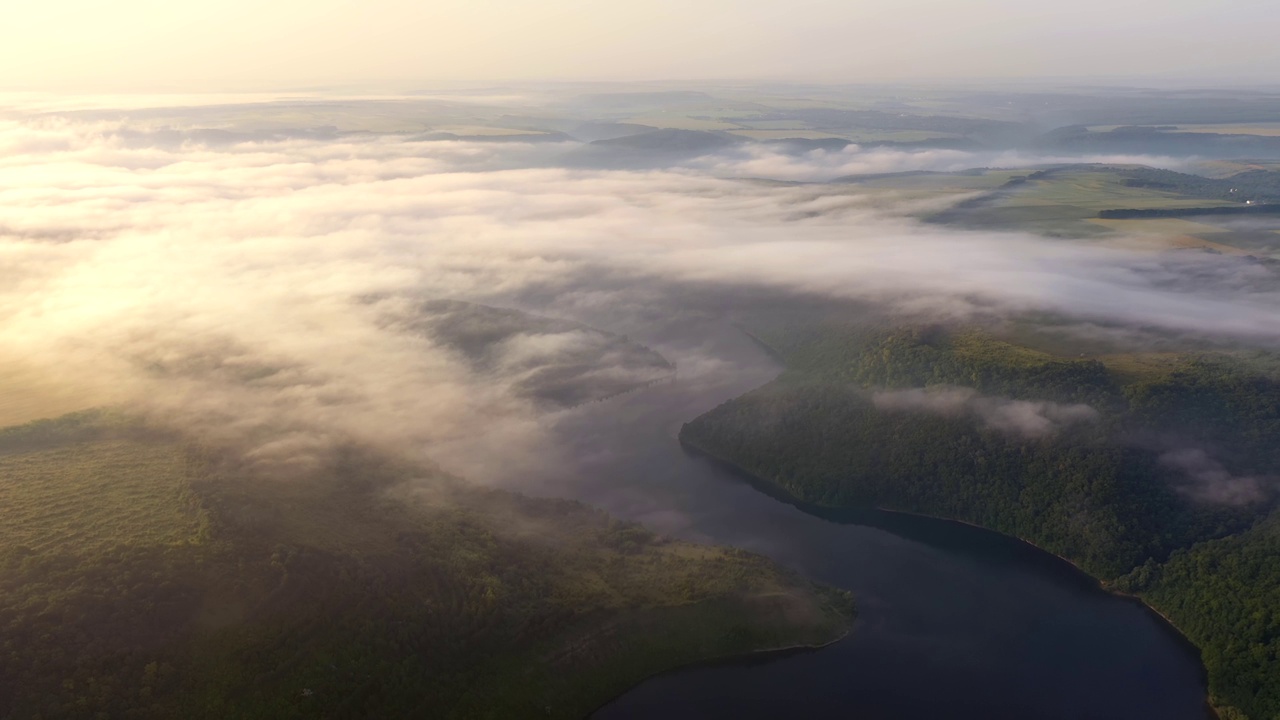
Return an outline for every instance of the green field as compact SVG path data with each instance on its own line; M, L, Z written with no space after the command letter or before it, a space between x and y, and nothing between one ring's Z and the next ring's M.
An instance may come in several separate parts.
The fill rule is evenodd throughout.
M1123 178L1113 171L1080 169L1056 171L1044 178L1031 180L1026 187L1013 194L1005 205L1012 207L1062 206L1083 212L1088 216L1094 216L1098 211L1117 207L1134 208L1161 208L1200 207L1227 203L1207 203L1201 199L1187 197L1178 193L1130 187L1123 184Z
M1173 247L1234 248L1237 242L1223 228L1209 220L1186 221L1178 227L1154 224L1150 220L1102 221L1098 219L1099 212L1118 208L1135 209L1173 209L1232 206L1240 203L1176 190L1134 186L1129 176L1137 167L1102 168L1089 166L1074 166L1028 171L1014 175L1010 182L929 217L933 221L967 228L1033 232L1049 236L1073 238L1099 238L1129 236L1156 240Z
M0 526L0 547L39 555L64 553L90 556L106 552L126 537L129 544L162 546L194 541L199 537L202 518L197 501L191 495L188 459L169 444L110 439L62 445L32 452L0 454L0 506L4 521Z
M1101 210L1120 208L1181 208L1229 205L1223 201L1188 196L1173 192L1125 186L1124 169L1080 167L1033 169L982 169L951 173L902 173L841 179L859 189L882 196L916 200L954 200L950 207L939 211L933 208L920 215L924 219L966 228L1037 232L1044 235L1082 238L1130 235L1160 237L1163 244L1213 247L1215 242L1197 237L1195 233L1220 233L1223 229L1214 225L1190 222L1157 224L1149 220L1106 221L1096 218Z
M1220 123L1175 125L1167 126L1170 132L1182 132L1216 134L1268 136L1280 136L1280 123L1257 122L1259 123ZM1107 132L1123 126L1110 125L1088 127L1090 131Z
M1196 163L1191 171L1211 178L1226 178L1244 172L1255 170L1280 170L1280 161L1256 159L1257 160L1213 160Z

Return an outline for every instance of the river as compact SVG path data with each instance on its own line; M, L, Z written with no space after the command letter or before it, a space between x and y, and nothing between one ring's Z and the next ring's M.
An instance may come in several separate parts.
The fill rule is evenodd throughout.
M945 718L1103 720L1205 720L1205 674L1195 651L1153 612L1136 602L1109 594L1066 562L1009 537L945 521L872 513L848 523L824 519L762 493L737 474L683 451L675 439L681 424L722 402L769 381L780 369L761 349L726 323L705 321L648 336L633 335L678 362L682 373L676 381L577 409L559 422L558 431L574 459L574 471L543 479L543 492L576 498L679 538L741 547L765 554L818 580L853 591L860 615L849 637L820 650L686 668L649 679L595 713L595 720L643 719L847 717L868 720L941 720Z

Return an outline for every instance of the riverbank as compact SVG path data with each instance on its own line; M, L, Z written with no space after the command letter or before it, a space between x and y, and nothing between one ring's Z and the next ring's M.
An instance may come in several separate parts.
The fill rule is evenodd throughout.
M851 637L817 652L757 654L664 672L634 686L594 716L594 720L704 720L709 717L770 720L782 717L875 717L916 720L963 716L1003 720L1049 717L1087 717L1099 720L1205 720L1203 671L1198 657L1167 631L1165 623L1139 606L1098 591L1097 583L1058 559L996 533L924 519L870 512L855 525L842 517L830 521L755 488L720 467L692 458L676 439L682 424L775 378L780 369L762 348L724 323L703 323L659 341L645 335L642 341L689 368L708 355L718 361L716 374L681 373L681 381L584 407L563 417L555 434L575 462L567 469L535 479L542 494L572 498L670 536L702 544L730 546L766 556L817 582L849 590L857 596L859 615ZM909 526L910 538L898 527L879 529L877 523ZM792 643L754 643L761 648Z
M743 653L728 654L723 656L708 658L655 672L643 678L634 685L637 686L654 679L698 668L764 663L797 655L816 652L841 642L850 636L857 621L856 613L851 619L848 628L838 636L826 642L815 644L803 644L761 649ZM586 717L591 719L627 695L634 688L629 688L593 709Z
M1135 603L1160 623L1178 643L1197 657L1201 658L1201 648L1184 633L1171 618L1140 596L1115 589L1107 580L1089 573L1071 559L1041 547L1027 538L1001 532L964 520L876 506L860 507L831 506L808 502L795 496L782 486L687 440L682 431L679 438L680 447L688 455L703 459L749 484L753 488L774 499L788 504L806 513L831 522L865 525L900 533L901 526L883 520L887 517L914 519L960 527L978 531L1019 543L1028 549L1059 563L1098 590L1125 601ZM1207 719L1220 720L1220 713L1206 693L1204 703ZM1199 665L1203 686L1208 688L1208 672L1202 660Z

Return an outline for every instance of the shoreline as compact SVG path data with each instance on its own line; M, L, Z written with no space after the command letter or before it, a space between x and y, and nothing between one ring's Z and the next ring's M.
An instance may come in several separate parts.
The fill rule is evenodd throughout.
M939 522L952 523L966 527L996 534L1002 537L1017 541L1040 552L1049 555L1070 566L1081 575L1090 579L1097 589L1114 597L1140 605L1143 609L1159 618L1164 625L1201 659L1201 666L1207 690L1208 684L1207 670L1204 666L1200 648L1163 612L1149 603L1139 595L1118 590L1110 586L1108 582L1093 575L1068 558L1042 547L1023 537L999 531L967 521L946 517L874 506L875 510L880 513L925 519ZM1219 716L1206 695L1206 704L1216 720Z
M590 710L584 720L589 720L602 710L625 696L643 684L655 678L698 668L724 666L742 662L757 661L767 662L777 656L790 656L794 654L816 652L847 639L852 633L857 621L856 614L847 628L835 638L820 644L812 645L801 644L772 648L766 648L712 657L694 661L651 673L629 685L626 689Z
M1082 578L1087 578L1095 588L1113 597L1140 605L1144 610L1159 619L1161 623L1189 649L1194 651L1198 660L1206 693L1204 704L1209 720L1221 720L1220 715L1212 703L1209 692L1208 671L1203 661L1202 651L1171 619L1140 596L1114 589L1104 580L1086 571L1070 559L1044 548L1025 538L996 530L964 520L876 506L868 506L864 508L821 505L797 498L781 485L766 479L685 439L682 426L678 440L681 448L693 456L704 458L742 478L758 490L775 499L791 505L804 512L829 521L845 524L861 524L852 519L843 520L836 516L846 514L851 518L859 513L877 514L920 519L956 525L988 533L1010 540L1064 563Z

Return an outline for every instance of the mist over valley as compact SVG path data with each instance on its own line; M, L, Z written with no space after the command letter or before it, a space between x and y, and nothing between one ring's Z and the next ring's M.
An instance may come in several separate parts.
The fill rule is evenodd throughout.
M562 83L370 96L328 92L218 97L8 95L0 112L0 688L1 717L772 717L847 712L920 719L966 706L973 717L1268 718L1280 711L1280 533L1280 217L1279 99L1271 91L821 86L775 83ZM696 665L757 654L760 662Z

